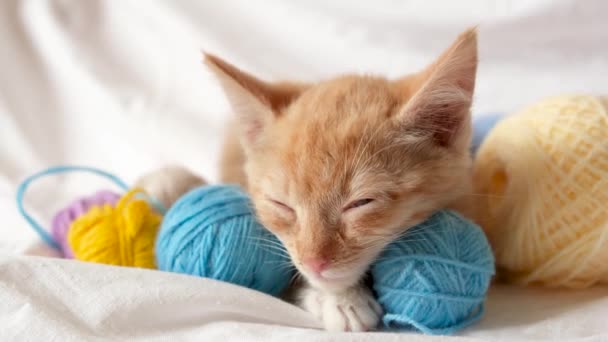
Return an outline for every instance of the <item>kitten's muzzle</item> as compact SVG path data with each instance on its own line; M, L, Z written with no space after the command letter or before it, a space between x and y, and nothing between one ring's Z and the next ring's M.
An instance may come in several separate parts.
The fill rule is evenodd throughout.
M316 275L322 275L323 271L327 269L330 264L330 261L324 258L320 258L317 257L313 258L307 258L303 260L302 261L303 264L305 268Z

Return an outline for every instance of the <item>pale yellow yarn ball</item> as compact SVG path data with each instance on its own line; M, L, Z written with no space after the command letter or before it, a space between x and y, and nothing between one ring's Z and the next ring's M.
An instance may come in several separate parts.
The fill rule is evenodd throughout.
M540 284L553 287L584 288L601 282L608 283L608 101L592 96L562 96L543 100L500 122L487 136L476 156L474 178L478 219L487 233L495 252L499 272L503 279L520 284Z

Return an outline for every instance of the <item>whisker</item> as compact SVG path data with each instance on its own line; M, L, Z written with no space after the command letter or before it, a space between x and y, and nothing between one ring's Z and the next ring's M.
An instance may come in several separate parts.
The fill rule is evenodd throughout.
M261 248L265 248L267 250L266 251L274 253L274 255L285 257L285 256L289 256L288 252L286 250L279 248L275 246L269 245L264 245L260 243L259 243L255 246L257 246Z
M289 283L293 283L300 279L302 279L303 275L299 272L295 266L293 267L297 270L296 271L292 276Z
M267 262L264 264L269 264L274 267L274 269L278 270L279 271L285 271L283 270L290 271L294 270L296 269L292 266L294 265L279 264L272 262ZM274 265L275 264L277 265Z
M263 241L279 246L283 247L285 246L281 243L277 241L261 237L248 237L248 238L257 240L262 241Z
M274 241L256 237L246 237L249 239L259 243L263 243L268 246L271 246L285 250L287 249L280 243Z
M271 250L267 250L268 253L275 256L282 258L289 257L288 255L279 253L276 252Z

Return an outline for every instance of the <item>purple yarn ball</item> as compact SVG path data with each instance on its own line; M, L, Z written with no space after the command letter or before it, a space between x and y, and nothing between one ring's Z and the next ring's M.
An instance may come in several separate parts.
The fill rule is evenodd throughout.
M106 204L115 205L120 198L120 195L108 190L102 190L90 196L79 199L73 202L67 207L58 212L53 218L51 231L54 239L60 246L64 257L70 259L74 257L73 252L67 241L67 235L72 222L79 217L89 211L92 207Z

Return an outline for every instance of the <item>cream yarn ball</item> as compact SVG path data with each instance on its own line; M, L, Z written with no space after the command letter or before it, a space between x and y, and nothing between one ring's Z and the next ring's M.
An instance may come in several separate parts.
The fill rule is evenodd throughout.
M188 169L178 165L166 165L166 166L156 169L145 174L136 180L135 187L144 189L146 193L161 203L165 209L169 208L184 194L193 189L207 184L205 180Z
M480 148L475 161L474 184L476 194L478 220L484 228L494 249L500 277L519 284L539 284L554 287L584 288L600 282L608 283L608 100L590 96L560 96L543 100L502 121L490 132Z

